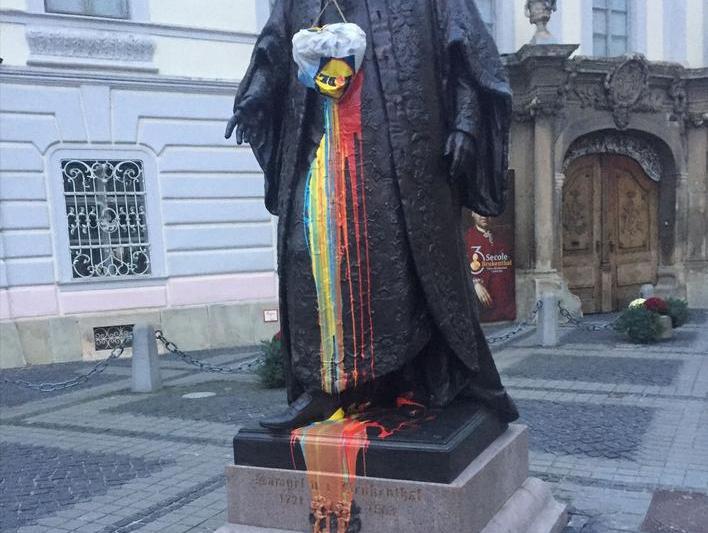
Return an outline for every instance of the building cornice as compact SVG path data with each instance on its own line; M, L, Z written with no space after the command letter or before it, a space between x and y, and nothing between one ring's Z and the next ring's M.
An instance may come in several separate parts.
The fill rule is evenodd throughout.
M22 24L28 26L53 26L57 27L98 31L111 31L137 33L150 35L237 43L254 44L257 37L256 33L236 32L213 29L194 28L182 26L130 20L123 20L48 13L32 13L18 10L0 9L0 21L9 23Z
M233 94L239 85L237 81L168 76L153 74L139 74L112 72L93 72L80 69L63 68L60 72L55 69L36 67L18 67L1 65L0 70L0 83L20 83L25 84L58 86L56 85L77 86L88 84L104 85L113 88L131 88L135 89L183 92L195 92L217 94Z
M638 113L664 113L669 121L677 122L683 127L700 127L706 124L705 113L705 101L701 96L704 85L708 83L708 69L689 69L678 63L648 61L643 55L635 54L610 58L593 58L582 56L568 57L568 49L548 45L544 48L527 46L515 54L505 57L515 94L514 113L516 121L529 121L540 115L563 115L570 107L611 112L618 129L623 130L629 126L631 115Z

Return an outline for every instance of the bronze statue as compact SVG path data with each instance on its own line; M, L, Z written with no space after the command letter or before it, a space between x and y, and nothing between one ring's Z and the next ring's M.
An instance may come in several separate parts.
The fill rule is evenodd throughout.
M477 302L467 264L461 228L461 209L467 207L484 216L496 216L504 209L511 100L509 84L496 47L472 0L278 0L255 46L250 66L240 85L225 137L236 131L236 142L249 142L265 174L265 205L278 218L278 264L283 345L290 407L283 413L260 422L267 428L288 429L328 417L341 406L380 399L408 391L427 405L444 406L460 395L474 397L495 411L504 422L519 416L502 385L477 317ZM293 56L293 35L305 28L343 23L343 19L361 28L366 37L366 49L359 69L351 57L323 62L312 90L301 83Z

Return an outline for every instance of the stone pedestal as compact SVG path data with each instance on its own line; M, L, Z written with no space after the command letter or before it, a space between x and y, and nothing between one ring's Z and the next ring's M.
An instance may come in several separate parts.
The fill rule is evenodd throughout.
M412 533L438 531L451 531L471 533L559 533L566 523L565 507L554 500L547 485L539 480L528 477L528 435L526 426L512 425L471 462L451 483L438 483L365 477L358 477L354 499L360 509L361 532ZM230 465L227 469L228 524L219 529L217 533L234 533L292 531L312 531L309 521L310 507L310 493L306 471ZM338 474L323 476L338 484Z

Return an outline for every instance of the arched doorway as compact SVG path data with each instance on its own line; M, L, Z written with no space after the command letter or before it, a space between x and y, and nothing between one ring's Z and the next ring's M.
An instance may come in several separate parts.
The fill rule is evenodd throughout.
M641 284L656 283L659 254L658 245L658 186L635 160L625 155L606 154L581 155L566 168L562 204L562 257L563 273L569 284L569 289L581 298L583 313L617 311L638 296Z

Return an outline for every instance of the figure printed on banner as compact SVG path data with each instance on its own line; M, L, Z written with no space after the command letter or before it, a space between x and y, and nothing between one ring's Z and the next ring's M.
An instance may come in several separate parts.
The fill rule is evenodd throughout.
M479 304L480 321L486 323L516 320L515 281L513 254L513 224L507 224L503 217L498 219L484 216L472 211L468 211L469 222L466 234L469 268L473 278L474 288Z

